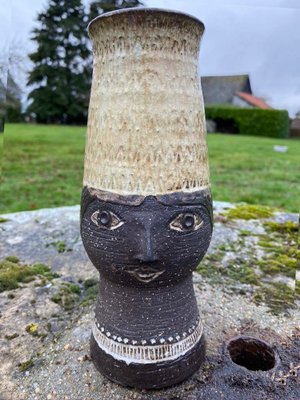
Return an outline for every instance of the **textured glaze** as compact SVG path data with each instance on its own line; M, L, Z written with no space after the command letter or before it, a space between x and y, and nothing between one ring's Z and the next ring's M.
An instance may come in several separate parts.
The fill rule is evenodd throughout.
M203 361L205 354L205 341L192 283L192 273L207 251L212 235L212 204L209 185L203 104L197 68L199 45L204 25L192 17L183 14L150 9L132 9L103 15L91 22L89 29L94 51L94 70L89 113L81 209L81 235L86 252L100 275L99 289L91 335L91 355L96 367L107 377L124 385L142 388L158 388L178 383L195 372Z
M202 23L183 14L141 9L103 16L90 24L89 33L93 42L94 64L93 78L89 111L84 174L84 185L90 187L123 194L136 194L147 195L171 193L177 191L195 191L208 187L207 151L205 137L205 123L202 94L197 69L198 63L199 41L204 29Z
M144 388L157 388L179 382L194 373L202 363L205 349L203 331L192 283L192 273L205 254L210 242L212 233L212 221L211 198L208 190L186 194L156 196L146 196L143 201L136 204L126 203L126 198L111 196L111 201L107 200L108 194L104 195L105 200L101 200L99 192L84 187L82 197L81 236L88 256L100 273L99 294L97 299L91 344L91 355L98 369L110 378L122 384ZM161 369L164 369L164 380L161 379Z
M147 196L141 205L135 206L104 201L90 194L87 188L83 190L81 230L82 239L87 252L94 265L105 278L114 283L138 288L151 287L168 287L179 282L187 277L191 277L191 274L205 254L211 238L212 230L212 222L210 198L208 192L202 192L202 197L197 198L197 203L166 204L152 196ZM183 226L184 217L193 218L193 224L190 228ZM109 223L105 224L101 222L101 215L108 215L111 219ZM142 271L139 275L138 271Z

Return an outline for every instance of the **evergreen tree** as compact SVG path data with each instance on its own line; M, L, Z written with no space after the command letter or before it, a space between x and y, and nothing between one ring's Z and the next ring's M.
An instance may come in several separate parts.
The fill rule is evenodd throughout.
M37 44L37 50L29 56L35 65L29 76L27 84L34 87L28 97L33 100L27 111L35 113L38 122L55 123L86 123L90 82L90 52L87 46L87 39L86 32L87 18L81 0L50 0L47 10L38 15L39 28L33 30L33 39Z
M89 20L91 20L101 14L108 12L125 8L129 8L142 6L144 5L142 1L136 0L101 0L99 1L92 1L90 5Z
M7 84L6 93L6 114L5 114L7 123L8 122L21 122L23 117L22 118L21 96L22 93L20 88L15 81L10 73L8 72Z
M1 74L0 76L0 135L4 130L4 124L6 108L6 88L1 79ZM0 154L1 152L2 145L1 140L1 135L0 137ZM0 172L1 170L1 164L0 166ZM1 156L0 159L1 161Z

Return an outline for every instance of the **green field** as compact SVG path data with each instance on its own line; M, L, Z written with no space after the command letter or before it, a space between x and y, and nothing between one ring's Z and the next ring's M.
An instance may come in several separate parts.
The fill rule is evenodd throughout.
M85 127L79 127L13 124L6 124L4 133L3 170L1 188L0 213L66 205L79 204L82 182Z
M8 124L5 126L4 141L3 171L1 183L0 213L68 205L79 204L82 183L85 131L85 127ZM210 134L208 137L209 155L212 189L214 199L235 202L245 202L255 204L263 204L288 210L298 212L300 200L300 141L294 140L275 139L219 134ZM278 153L273 150L273 145L285 145L289 147L287 153Z

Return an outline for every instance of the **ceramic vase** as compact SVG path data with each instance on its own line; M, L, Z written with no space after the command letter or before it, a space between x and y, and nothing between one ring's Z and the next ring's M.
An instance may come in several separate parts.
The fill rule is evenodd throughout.
M198 71L199 43L205 27L200 21L183 13L155 9L137 8L108 13L94 19L89 26L89 34L93 44L94 63L87 131L81 211L81 235L88 256L100 274L99 289L91 335L91 356L97 369L108 378L123 385L140 388L160 388L180 382L193 374L200 367L205 355L205 343L202 324L193 288L192 274L206 252L212 236L212 205L209 182L204 108Z

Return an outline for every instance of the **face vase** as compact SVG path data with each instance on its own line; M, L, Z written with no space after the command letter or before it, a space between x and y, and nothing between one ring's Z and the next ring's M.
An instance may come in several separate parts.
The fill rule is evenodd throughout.
M93 43L94 61L93 79L89 111L81 209L81 235L86 252L99 274L99 293L97 299L91 337L91 356L97 369L108 378L123 385L145 389L160 388L175 384L187 378L197 371L205 357L205 340L192 282L192 274L208 249L212 234L212 203L209 184L203 103L197 70L199 43L204 28L202 22L184 14L154 9L128 9L99 16L89 24L89 33Z
M94 191L84 188L82 198L82 212L81 233L86 252L100 274L99 296L97 302L91 342L92 356L98 369L113 380L130 386L155 388L176 383L197 370L203 360L204 352L204 340L202 327L192 285L192 273L206 253L212 234L212 213L209 192L205 191L189 196L182 194L159 196L147 196L135 205L124 197L120 203L113 195L111 201L103 200Z

